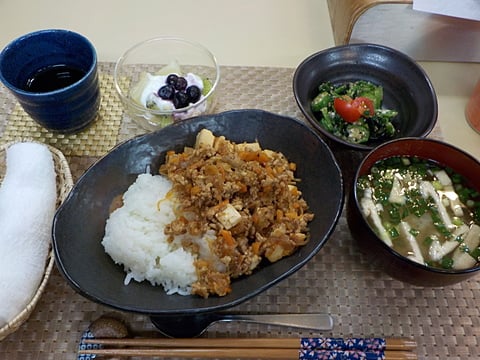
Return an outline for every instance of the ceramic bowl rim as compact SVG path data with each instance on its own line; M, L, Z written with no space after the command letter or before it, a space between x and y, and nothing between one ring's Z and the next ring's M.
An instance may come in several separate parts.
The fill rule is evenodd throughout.
M299 97L298 90L300 86L298 79L305 66L319 57L333 53L346 51L348 49L368 49L373 53L382 52L386 52L406 62L413 64L415 68L421 75L422 80L424 80L431 95L432 105L431 103L432 113L432 119L430 119L430 123L421 134L415 135L419 137L425 137L431 133L435 126L438 120L438 101L435 89L432 82L424 68L418 64L419 63L406 54L388 46L372 43L354 43L350 44L339 45L324 49L310 55L298 64L295 70L293 78L293 89L295 100L303 115L314 128L329 139L346 147L359 150L370 151L379 145L358 144L352 143L342 139L334 135L328 131L315 119L309 114L306 108L302 105L302 101ZM381 143L393 140L395 139L389 139Z
M142 309L140 305L125 304L91 293L91 288L86 288L81 285L65 265L59 252L55 233L58 222L58 213L68 204L68 200L73 196L75 188L70 194L55 216L52 230L54 233L53 244L58 267L60 272L72 288L88 299L119 310L154 315L198 314L211 311L217 311L232 307L254 297L288 277L307 264L327 242L333 233L343 210L345 199L345 191L343 175L332 151L320 136L303 122L292 117L268 112L263 110L253 109L246 109L242 110L229 110L222 114L233 114L240 113L244 116L246 111L258 116L272 115L276 117L287 118L303 127L321 144L321 148L325 150L325 155L332 160L331 166L335 169L339 180L338 187L341 193L335 196L338 207L328 215L334 220L325 227L325 232L318 236L310 252L303 253L301 259L295 260L296 255L292 254L293 265L286 270L280 269L274 277L254 288L248 290L247 294L240 294L232 299L217 301L201 307L181 307L173 309L167 308L148 308ZM133 142L141 138L154 139L157 132L166 132L167 126L155 132L139 135L115 146L109 153L91 165L90 169L100 162L107 156L112 156L119 152L120 147L129 142ZM200 117L188 119L169 125L168 129L185 126L192 126ZM82 182L87 175L88 169L77 182L76 186ZM214 118L220 114L215 114L202 116L202 118ZM205 122L199 125L204 126ZM228 120L233 123L232 119Z

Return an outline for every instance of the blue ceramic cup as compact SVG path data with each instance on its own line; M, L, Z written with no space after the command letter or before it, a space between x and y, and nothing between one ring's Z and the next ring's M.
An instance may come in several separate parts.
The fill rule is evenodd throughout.
M97 115L100 103L100 93L97 66L97 57L95 49L89 40L83 36L69 30L49 29L34 32L24 35L14 40L4 48L0 54L0 80L14 95L25 111L38 123L45 128L52 131L66 133L76 132L83 129L93 122Z

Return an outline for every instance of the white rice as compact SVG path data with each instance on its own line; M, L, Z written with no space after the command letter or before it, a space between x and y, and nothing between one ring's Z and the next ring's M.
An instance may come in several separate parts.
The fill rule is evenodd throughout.
M113 211L106 223L105 235L102 243L106 251L117 264L122 264L126 273L125 282L126 286L132 279L139 282L146 280L155 285L162 285L168 294L190 295L191 291L191 284L197 280L194 263L195 255L183 249L180 238L172 242L167 242L167 237L164 233L164 227L175 219L175 198L169 192L172 186L171 182L161 175L141 174L123 196L123 206Z

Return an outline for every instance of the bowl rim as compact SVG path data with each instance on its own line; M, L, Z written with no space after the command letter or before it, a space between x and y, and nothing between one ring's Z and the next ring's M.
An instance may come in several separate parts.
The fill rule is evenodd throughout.
M420 133L417 137L425 137L429 135L434 128L438 120L438 101L435 89L432 82L424 68L414 59L408 55L398 50L391 47L374 43L354 43L350 44L339 45L324 49L310 55L298 64L295 70L292 83L295 100L303 115L314 128L329 139L344 146L358 150L370 151L379 145L356 144L346 141L334 135L321 126L317 120L312 118L303 105L301 100L298 94L299 82L298 78L305 65L312 61L319 56L325 55L334 52L340 52L349 49L355 49L364 48L371 49L375 52L387 52L394 55L407 62L412 63L422 76L432 96L432 102L431 107L433 112L432 115L433 120L421 135ZM384 142L390 141L396 139L388 139Z
M385 251L386 251L397 259L409 265L422 270L437 274L454 275L463 275L476 272L480 270L480 261L473 267L466 269L452 270L454 269L445 269L424 265L409 259L398 252L380 239L368 223L360 209L358 196L356 190L356 185L362 169L365 165L375 153L383 148L392 146L393 143L410 142L417 142L434 143L457 152L459 155L467 157L476 163L477 163L480 168L480 161L465 151L453 145L441 140L417 137L406 137L388 141L378 146L368 153L362 160L356 171L352 184L352 192L354 205L360 214L362 221L366 226L370 235L371 235L375 238L375 242ZM381 159L386 159L392 156L387 156L385 157L381 157ZM370 171L371 167L364 170ZM426 159L424 156L423 159L431 160L433 159ZM449 165L441 164L445 166Z
M168 115L181 114L196 108L200 105L207 102L208 99L212 97L220 81L221 75L221 71L220 66L215 56L211 51L201 44L195 41L185 39L180 37L170 36L157 36L137 43L125 51L117 60L114 67L114 85L118 95L122 101L127 103L137 111L142 112L148 111L150 113L154 115ZM186 44L206 53L208 57L212 60L214 65L216 76L211 88L204 98L184 108L168 110L169 111L149 109L135 102L126 94L122 90L119 83L119 76L118 74L121 66L127 57L129 55L143 45L154 43L159 41L178 42Z

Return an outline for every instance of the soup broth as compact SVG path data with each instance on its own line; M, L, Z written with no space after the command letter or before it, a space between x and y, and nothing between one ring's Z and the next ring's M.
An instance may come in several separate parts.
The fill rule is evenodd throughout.
M372 228L382 240L398 252L412 260L425 265L447 269L463 269L475 266L480 259L480 194L466 183L465 179L451 169L441 166L434 162L414 157L393 157L376 162L370 173L359 178L356 189L362 213Z

